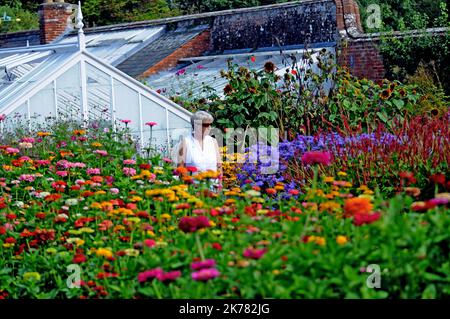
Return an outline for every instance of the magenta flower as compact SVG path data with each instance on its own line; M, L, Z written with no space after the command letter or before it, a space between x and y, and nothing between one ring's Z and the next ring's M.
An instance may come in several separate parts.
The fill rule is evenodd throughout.
M183 69L178 70L175 74L178 76L182 75L186 73L186 69L183 68Z
M22 142L30 143L34 143L35 141L35 139L31 137L25 137L20 140Z
M202 269L191 274L192 279L196 281L207 281L211 279L213 279L219 276L220 274L220 272L215 268L209 268L205 269Z
M136 170L132 168L126 167L124 167L123 170L123 174L127 176L132 176L136 175Z
M199 270L207 268L214 268L216 265L216 261L213 259L206 259L206 260L198 262L193 262L191 265L191 269L194 270Z
M156 244L155 240L151 239L145 239L144 242L145 245L150 248L154 247Z
M188 216L183 216L185 217L182 217L179 223L179 227L182 231L186 233L190 232L194 232L200 229L210 227L210 222L207 216L196 216L192 217Z
M250 247L245 250L243 254L244 257L254 259L259 259L267 252L267 248L261 249L257 249Z
M144 124L151 127L158 125L157 124L156 122L148 122Z
M359 226L366 224L370 224L380 219L381 215L379 212L375 212L377 213L369 214L357 214L354 216L353 223L354 225Z
M156 268L142 272L138 274L138 281L142 283L143 282L145 282L151 279L157 278L163 274L163 272L162 268L158 267L159 268Z
M332 156L330 152L316 151L309 151L304 153L301 159L302 161L305 165L322 164L326 166L327 166L331 164Z
M4 121L6 119L6 115L5 114L1 114L3 115L0 115L0 121Z
M132 121L128 119L124 119L120 121L123 123L128 124Z
M160 274L156 277L157 279L158 280L162 282L169 281L173 281L180 277L181 276L181 272L179 271L170 271L168 272L164 272Z
M30 182L34 182L35 178L35 176L30 174L22 174L19 178L19 180L24 181Z

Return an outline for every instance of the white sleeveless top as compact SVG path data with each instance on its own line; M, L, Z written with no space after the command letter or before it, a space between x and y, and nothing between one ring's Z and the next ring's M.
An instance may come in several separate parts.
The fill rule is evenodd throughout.
M210 170L217 171L217 165L216 150L214 140L211 136L205 136L203 140L203 151L199 143L191 134L185 137L186 149L186 166L192 166L196 167L200 171L205 171Z

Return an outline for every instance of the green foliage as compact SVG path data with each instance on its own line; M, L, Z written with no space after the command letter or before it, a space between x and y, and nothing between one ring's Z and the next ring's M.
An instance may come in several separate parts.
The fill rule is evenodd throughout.
M416 29L420 29L428 27L433 27L444 26L448 23L439 19L442 5L445 5L445 1L439 0L357 0L359 5L362 24L366 32L374 32L394 30ZM381 17L382 21L381 28L377 29L368 28L366 21L371 12L368 12L368 6L373 4L381 6Z
M17 31L33 29L37 29L39 27L37 14L28 11L21 8L20 3L16 6L0 5L0 33L12 32ZM8 21L3 21L4 14L11 19Z

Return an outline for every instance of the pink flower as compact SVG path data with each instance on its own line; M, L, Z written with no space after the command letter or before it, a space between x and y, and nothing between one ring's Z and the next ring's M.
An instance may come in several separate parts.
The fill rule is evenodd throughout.
M170 158L164 157L162 160L167 163L172 163L173 162Z
M305 153L304 153L301 159L304 164L307 165L318 164L322 164L326 166L330 165L331 163L332 156L330 152L316 151L309 151Z
M68 172L66 171L57 171L56 174L61 177L65 177L68 176Z
M22 174L19 178L19 180L24 181L30 182L34 182L35 178L34 175L26 174Z
M6 115L5 114L1 114L3 115L0 115L0 121L4 121L6 119Z
M123 174L125 174L127 176L132 176L136 175L136 170L132 168L126 167L124 167L123 170Z
M156 122L148 122L144 124L151 127L158 125L157 124Z
M8 147L7 149L6 147L6 152L9 154L17 154L21 151L19 149L15 148Z
M96 150L92 153L98 154L102 156L107 156L108 154L109 153L105 150Z
M110 191L112 194L118 194L119 193L119 189L117 188L111 188Z
M206 259L206 260L198 262L195 262L191 263L191 269L194 270L199 270L207 268L214 268L216 265L216 261L213 259Z
M143 282L145 282L151 279L157 278L157 277L162 275L163 273L163 272L162 268L158 267L159 268L156 268L142 272L138 274L138 281L142 283Z
M121 120L121 122L127 124L131 122L131 120L126 119L122 119L124 120Z
M20 140L21 142L30 143L34 143L35 141L35 139L31 137L25 137Z
M206 269L202 269L191 274L192 279L198 281L207 281L214 278L218 277L220 274L220 272L215 268L208 268Z
M132 159L127 159L123 161L123 164L126 165L132 165L136 164L136 161Z
M101 174L101 170L98 168L88 168L86 171L87 174L90 175L97 175Z
M267 248L261 249L257 249L250 247L245 250L243 254L244 257L254 259L259 259L267 252Z
M154 247L156 244L155 240L151 239L145 239L144 242L145 245L150 248Z

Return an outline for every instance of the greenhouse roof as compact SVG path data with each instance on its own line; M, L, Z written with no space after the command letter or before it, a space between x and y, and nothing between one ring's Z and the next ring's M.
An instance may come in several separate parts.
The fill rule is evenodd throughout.
M297 67L306 69L309 68L304 58L306 51L303 47L296 48L292 47L282 47L280 51L273 48L264 48L251 52L243 50L236 51L225 54L210 56L202 56L182 59L181 63L177 68L155 74L147 78L147 83L154 89L168 96L202 97L206 97L213 92L223 97L223 89L228 82L226 78L222 77L220 73L227 70L229 59L234 64L258 71L263 70L265 63L270 61L275 64L275 74L282 76L288 69L292 69L295 63ZM313 49L306 50L311 54L314 62L311 67L314 71L318 72L317 59L319 52L323 49L334 54L335 48L332 43L328 43Z

